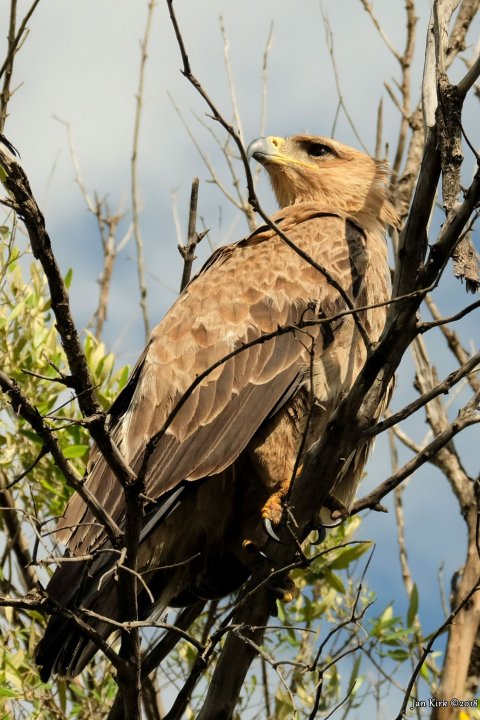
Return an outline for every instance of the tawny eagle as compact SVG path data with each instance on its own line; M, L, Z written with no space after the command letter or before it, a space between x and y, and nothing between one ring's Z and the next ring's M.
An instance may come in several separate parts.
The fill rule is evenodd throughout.
M262 137L252 142L248 152L266 168L281 209L271 217L297 249L291 247L268 226L262 226L245 239L215 251L154 331L127 384L110 410L111 435L133 472L139 471L148 441L159 431L174 408L185 398L151 455L146 474L144 523L138 554L138 568L156 600L154 604L139 582L139 614L147 618L155 609L187 605L199 598L218 598L239 587L248 577L255 554L247 551L246 540L260 547L281 520L284 499L291 482L301 445L305 453L320 436L340 398L350 389L366 358L366 347L350 314L303 329L305 321L332 317L349 308L380 304L389 298L390 287L385 238L386 226L397 222L397 215L386 197L386 165L332 139L299 134L290 138ZM78 494L73 495L57 528L70 556L94 554L94 561L59 565L48 586L49 595L67 608L86 607L104 616L119 619L115 574L109 571L118 558L110 552L105 530ZM52 617L36 654L44 680L52 672L70 676L80 672L96 651L92 642L70 621L58 614ZM85 478L89 490L120 527L124 521L124 491L97 448L92 449ZM336 499L348 507L352 500L367 456L363 447L335 488ZM378 339L384 326L386 309L382 305L360 312L361 321L372 342ZM194 379L235 350L239 351L215 368L192 390ZM93 625L104 638L109 636L113 627L98 621ZM275 334L280 327L291 331Z

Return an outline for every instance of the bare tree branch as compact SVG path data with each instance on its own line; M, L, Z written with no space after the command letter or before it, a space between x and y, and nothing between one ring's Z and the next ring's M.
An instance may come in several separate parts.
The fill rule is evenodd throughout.
M389 313L386 330L348 396L341 404L324 437L304 464L302 475L296 482L291 501L299 524L299 537L303 536L312 516L312 505L318 507L333 488L326 483L319 498L318 488L314 502L310 490L313 484L307 481L313 477L335 478L340 470L342 462L352 452L352 439L374 412L384 394L400 358L415 334L414 317L420 299L399 302ZM426 232L440 174L440 161L435 133L433 128L427 140L421 172L409 220L402 234L398 252L400 260L394 283L394 294L402 295L410 293L420 280L431 283L438 280L451 253L478 199L477 179L473 182L462 205L453 212L454 217L448 220L425 265L423 260L427 245ZM239 643L239 638L229 634L199 718L227 717L234 705L245 674L253 657L252 646L258 644L261 637L261 627L270 613L272 600L265 592L256 597L255 606L235 614L234 624L247 624L253 629L248 647ZM184 65L183 73L209 104L215 118L234 137L243 159L241 144L233 130L221 116L199 82L193 75L173 9L172 0L167 0ZM267 550L269 559L281 566L288 556L288 551L275 547ZM452 424L452 434L478 419L466 411L464 417ZM412 28L414 24L413 3L408 3ZM250 169L246 168L247 182L251 183ZM444 435L437 447L451 438ZM230 673L235 659L235 677ZM254 205L258 211L256 198L252 195ZM424 449L425 460L429 451Z
M43 441L63 474L68 485L76 490L92 511L95 516L105 528L114 546L118 544L122 537L122 532L101 506L85 485L84 480L78 477L70 463L64 456L54 435L36 408L22 394L17 384L0 371L0 388L10 399L13 409L26 420Z
M195 253L197 245L207 234L208 230L198 233L196 230L197 207L198 201L199 179L195 178L192 183L189 212L188 233L186 245L179 245L178 248L184 262L180 291L184 289L190 280L193 263L196 258Z
M107 429L105 413L95 397L94 388L83 349L71 314L68 295L63 278L52 250L50 239L45 226L44 218L34 198L25 172L8 150L5 145L0 144L0 163L5 174L3 183L14 199L14 208L25 223L35 258L39 260L45 273L49 288L53 311L55 315L58 329L69 365L71 375L67 378L69 386L75 390L83 414L90 419L89 429L93 437L119 481L124 485L133 481L135 477L132 471L124 462ZM11 205L10 201L4 200L5 204Z
M351 515L367 508L376 508L381 499L389 493L416 470L435 455L459 433L465 428L480 422L480 414L475 411L480 395L477 395L460 411L455 421L449 424L447 428L425 447L411 460L369 494L354 504Z
M320 2L320 9L325 32L325 37L328 50L331 61L338 100L338 109L342 109L353 132L363 150L368 154L368 150L359 133L346 105L341 88L340 80L335 58L334 41L334 37L325 7ZM335 121L332 130L332 137L335 133Z
M8 37L8 50L4 61L0 69L0 78L3 78L3 87L0 96L0 134L3 130L7 116L8 103L12 94L10 89L15 56L19 49L21 41L26 37L27 31L27 25L40 0L34 0L24 17L17 30L17 0L10 0L10 15Z
M389 39L386 33L380 23L377 17L369 0L360 0L363 7L370 17L374 25L385 44L389 50L399 63L403 62L401 54L397 51Z
M145 279L145 274L143 250L143 240L141 232L139 219L140 209L140 203L138 179L138 155L143 103L146 62L148 58L148 49L156 4L155 0L148 0L147 18L143 37L140 44L141 56L136 101L133 141L131 160L131 193L133 233L137 252L137 273L140 296L140 304L144 326L145 338L147 342L150 331L147 303L147 289Z
M469 356L463 347L456 333L452 330L446 327L442 320L441 316L431 296L427 294L426 299L426 303L429 310L445 338L446 341L449 348L460 364L463 365L468 361ZM468 375L468 381L473 390L476 392L480 391L480 380L476 378L475 374Z
M365 437L373 437L401 422L412 415L427 404L432 400L442 394L447 394L450 389L464 378L474 371L480 364L480 353L477 353L463 366L456 371L452 372L444 381L431 388L414 401L386 419L367 429L364 433Z
M1 513L4 520L9 538L9 542L15 553L20 574L25 591L27 592L36 586L38 579L37 574L32 564L32 559L29 548L29 544L22 529L16 510L14 499L10 490L5 487L6 484L2 475L0 490L0 505L3 506Z

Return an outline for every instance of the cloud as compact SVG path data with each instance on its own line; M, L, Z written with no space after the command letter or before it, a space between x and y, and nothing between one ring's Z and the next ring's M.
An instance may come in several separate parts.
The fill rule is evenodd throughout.
M89 193L108 197L111 209L123 205L129 223L130 163L141 38L145 22L146 4L133 0L50 0L40 5L29 24L31 31L16 61L14 85L18 85L4 132L21 152L22 160L44 210L54 246L63 268L74 267L72 296L75 314L81 324L87 323L96 307L101 256L97 229L76 185L64 126L53 118L58 116L70 124L81 169ZM236 95L247 141L258 134L261 103L260 67L272 19L275 25L269 61L266 133L282 135L307 130L329 135L337 112L338 99L318 3L310 0L300 3L282 3L277 0L243 0L242 4L212 1L176 3L193 70L228 119L233 117L219 25L221 13L228 35ZM151 316L158 321L173 300L181 266L171 208L171 193L175 188L179 212L185 229L191 180L197 175L201 178L199 211L215 242L219 244L239 212L226 204L189 138L166 92L171 94L211 160L229 192L236 193L231 176L212 134L224 141L224 131L208 117L210 111L180 73L181 60L163 2L156 9L148 58L138 165ZM374 149L377 104L384 98L384 142L394 148L400 119L384 88L384 79L398 78L398 67L359 4L339 0L325 3L334 35L335 55L343 96L358 132L369 148ZM423 608L430 610L429 588L434 584L440 559L447 558L449 573L461 562L464 544L461 522L451 521L458 514L451 493L437 472L428 466L412 480L406 505L408 543L415 573L420 579ZM134 246L131 242L115 270L106 338L131 363L143 344L134 261ZM392 513L367 517L361 534L377 539L378 551L371 577L383 600L403 596L398 570L395 524ZM383 3L381 21L397 49L404 45L404 20L402 3ZM385 444L380 444L370 465L366 488L389 475L389 456ZM449 279L437 302L446 311L463 298L459 284ZM443 375L453 363L445 354L443 341L433 334L430 341ZM358 144L344 113L340 113L335 136L354 145ZM411 363L407 360L398 378L402 401L411 393ZM419 94L422 57L420 52L413 66L414 104ZM426 30L429 8L419 3L419 47ZM265 180L259 190L266 207L273 209L273 200ZM243 221L235 225L236 239L247 232ZM472 318L465 321L466 333L475 331ZM198 254L204 259L209 249L205 240ZM6 28L6 6L2 4L0 20ZM418 432L421 419L405 426ZM473 128L473 110L465 122ZM436 600L434 621L441 616Z

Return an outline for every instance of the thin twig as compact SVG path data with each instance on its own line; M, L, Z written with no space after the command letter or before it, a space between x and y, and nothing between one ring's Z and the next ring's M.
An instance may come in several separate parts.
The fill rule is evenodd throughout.
M75 489L105 529L114 545L118 543L123 534L116 524L88 489L82 479L78 477L72 465L64 456L56 439L51 430L43 419L38 411L21 392L17 383L9 378L4 373L0 371L0 388L10 399L13 409L25 419L39 436L52 455L57 465L62 472L69 486Z
M268 66L270 53L273 41L273 34L274 22L272 21L269 30L263 55L261 75L261 85L262 89L261 96L260 120L259 125L260 135L263 136L265 132L267 113L268 87L268 74L269 68ZM255 178L256 180L261 171L261 167L259 164L255 172Z
M442 625L431 635L429 640L424 647L422 654L410 678L404 697L401 708L395 720L404 720L408 703L414 686L422 667L431 651L436 640L454 621L459 612L468 604L471 599L480 589L480 579L479 577L471 589L457 605Z
M399 63L403 60L401 55L395 48L391 42L383 28L374 12L373 8L369 0L360 0L361 3L371 19L380 36L389 50Z
M227 74L227 78L234 121L241 141L243 142L243 133L238 105L230 60L230 52L229 54L230 45L227 34L225 29L223 17L221 15L219 21L223 43L224 57L224 62Z
M364 509L369 508L375 509L379 502L384 497L420 467L429 460L454 437L465 428L480 422L480 414L474 412L480 396L478 393L459 413L456 419L430 443L420 450L415 457L410 460L400 469L386 480L373 491L361 499L355 502L351 511L352 516Z
M396 413L391 415L384 420L376 424L364 432L365 437L374 437L409 417L427 404L432 400L442 394L446 394L455 385L465 377L470 375L480 364L480 351L468 361L460 368L456 371L452 372L443 382L438 384L426 392Z
M147 18L143 36L140 45L141 55L137 91L135 98L135 111L133 141L131 159L131 193L133 234L137 253L137 274L140 296L140 306L144 325L145 339L147 340L150 333L150 327L147 303L147 288L145 280L144 247L140 226L140 202L138 172L138 157L141 125L144 96L144 88L146 65L148 57L148 49L153 21L153 16L156 5L155 0L149 0L147 12Z
M0 79L3 75L3 87L0 96L0 133L3 132L4 127L7 116L8 104L12 94L10 90L11 79L13 74L13 68L15 56L19 49L22 40L26 34L26 27L40 0L34 0L16 31L16 23L17 0L10 0L10 12L9 29L7 38L8 46L6 57L0 69Z
M425 300L428 308L433 318L443 335L451 352L458 361L460 365L464 365L469 359L469 355L462 345L456 333L445 325L438 309L433 300L432 296L428 294ZM467 378L470 385L475 392L480 391L480 380L473 373Z
M192 182L189 211L187 244L178 246L179 251L184 261L180 290L182 292L190 280L193 263L196 257L195 254L197 244L198 244L208 231L205 231L199 234L196 230L197 206L198 202L199 180L197 177Z
M38 581L37 573L32 565L32 560L27 539L22 529L21 523L15 510L16 508L14 499L12 493L8 489L2 476L0 487L0 503L2 506L1 512L9 540L8 545L12 547L16 557L18 570L25 590L28 591L35 587Z
M341 88L340 80L335 57L334 41L334 37L327 13L322 2L321 1L320 6L321 14L325 32L325 36L327 47L331 61L338 100L339 108L341 107L350 126L355 136L363 150L368 154L368 150L360 135L346 105ZM334 133L334 130L332 130L332 137Z

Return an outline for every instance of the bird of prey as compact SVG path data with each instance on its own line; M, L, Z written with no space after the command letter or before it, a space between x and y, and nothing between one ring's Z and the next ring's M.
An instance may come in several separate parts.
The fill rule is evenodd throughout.
M154 331L127 384L110 409L111 436L131 469L139 472L148 442L157 434L155 448L146 467L144 520L138 552L139 610L141 618L170 606L186 606L201 598L220 598L242 585L258 557L248 544L261 548L281 521L285 501L293 476L314 442L319 439L339 400L349 391L366 359L366 344L349 309L375 306L357 313L370 342L377 341L383 329L390 290L385 231L399 220L386 195L387 169L383 163L331 139L304 134L286 138L264 137L251 142L248 153L266 169L281 210L271 217L289 242L269 226L262 226L240 242L217 249L188 285ZM114 566L117 561L104 528L78 494L73 495L56 530L71 556L89 556L95 559L60 564L49 583L48 592L57 603L71 609L82 607L118 621L119 615ZM73 677L85 667L97 649L72 621L54 613L35 655L44 680L52 672ZM125 518L123 489L97 448L93 446L86 471L86 486L120 528ZM360 448L334 489L335 501L348 510L364 467L368 449ZM106 639L115 628L96 619L91 624Z

